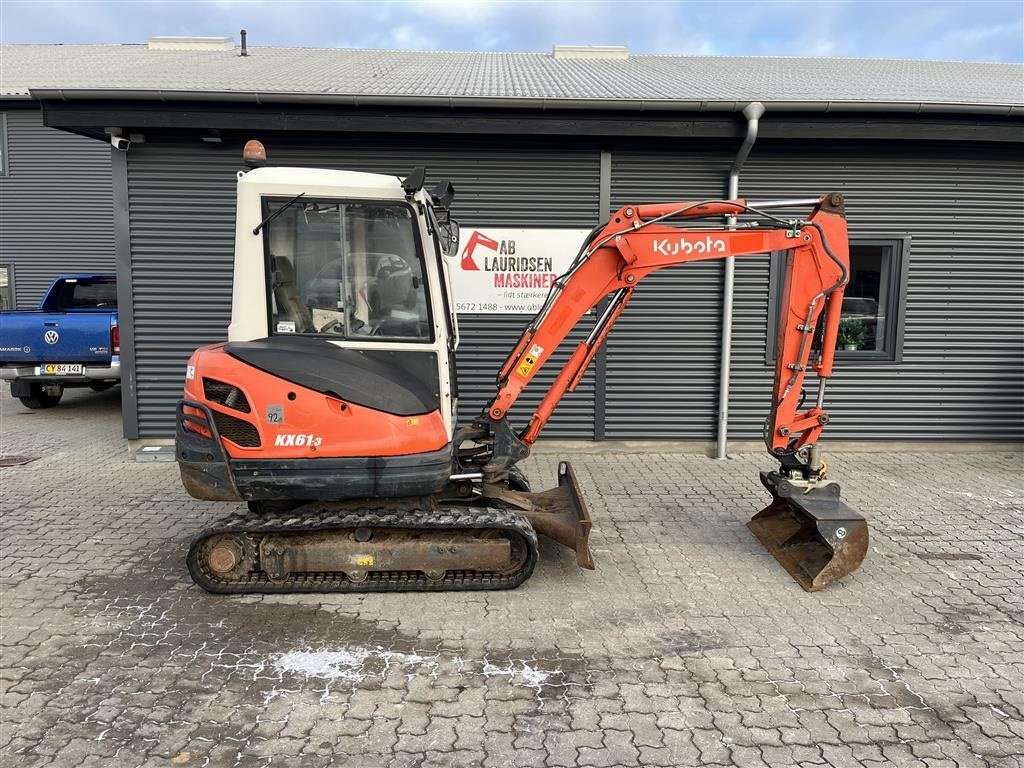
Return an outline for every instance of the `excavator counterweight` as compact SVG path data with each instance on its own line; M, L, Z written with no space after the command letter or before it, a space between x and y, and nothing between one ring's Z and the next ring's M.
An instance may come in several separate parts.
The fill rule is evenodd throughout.
M186 561L196 584L218 593L414 591L515 588L529 577L538 558L537 536L544 536L571 550L582 569L595 567L589 544L592 522L572 467L561 461L556 488L534 493L519 467L564 394L573 391L643 278L657 270L690 262L780 252L788 253L780 303L778 353L764 441L779 469L761 476L774 501L748 524L756 536L806 590L817 590L859 567L868 546L866 521L839 499L839 486L826 479L818 438L830 419L823 397L832 366L849 259L843 198L835 194L820 197L806 218L786 219L745 200L709 200L623 207L589 234L498 372L495 394L476 417L459 427L455 365L458 329L448 272L458 244L458 226L447 211L455 192L448 181L424 190L425 171L418 169L404 179L356 172L264 167L239 175L232 320L226 343L199 348L190 358L177 415L177 456L184 486L197 499L247 502L248 509L221 521L195 538ZM525 427L514 430L507 417L518 398L577 324L606 301L587 339L579 342ZM804 408L805 378L817 382L815 403ZM722 215L741 222L720 226Z

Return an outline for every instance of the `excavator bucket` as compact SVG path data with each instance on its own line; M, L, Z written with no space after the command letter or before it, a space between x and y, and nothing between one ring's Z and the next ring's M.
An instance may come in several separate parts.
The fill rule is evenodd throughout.
M866 519L839 499L840 487L834 482L807 491L775 473L761 472L761 481L773 496L773 501L746 524L758 539L806 591L816 591L856 570L860 566L867 551L869 536Z

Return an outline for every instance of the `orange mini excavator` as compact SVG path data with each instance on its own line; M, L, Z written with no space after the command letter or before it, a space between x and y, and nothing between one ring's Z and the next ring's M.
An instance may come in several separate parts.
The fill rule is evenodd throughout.
M779 467L760 476L774 500L747 525L806 590L816 590L858 568L867 550L868 533L865 519L840 500L838 485L826 479L818 440L830 417L824 406L825 384L831 375L844 287L848 279L848 241L843 198L837 194L797 201L712 200L624 206L587 236L570 268L555 280L541 309L526 328L497 375L496 393L474 420L457 427L455 351L459 339L447 263L458 251L458 225L448 214L455 190L445 181L426 191L421 167L406 178L333 170L261 167L239 173L232 318L227 342L198 349L188 362L184 395L177 412L177 458L185 488L197 499L247 501L249 506L196 537L186 558L193 580L209 591L225 593L496 589L517 587L530 576L538 556L538 533L570 548L583 568L594 568L588 541L592 523L569 462L559 463L557 488L534 493L516 464L526 457L563 393L574 389L643 278L655 270L694 261L787 251L778 328L778 355L765 429L765 445ZM524 430L512 429L506 414L581 318L608 299L587 339L578 344ZM801 205L811 210L807 218L781 219L771 211ZM807 373L816 377L817 394L810 408L802 406ZM250 142L245 151L250 167L266 157L261 144ZM715 224L721 216L738 217L726 227Z

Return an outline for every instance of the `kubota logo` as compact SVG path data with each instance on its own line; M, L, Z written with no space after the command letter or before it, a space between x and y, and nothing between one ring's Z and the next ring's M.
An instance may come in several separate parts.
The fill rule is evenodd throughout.
M480 270L473 258L473 254L479 244L491 250L497 251L499 247L499 242L485 235L478 230L475 230L468 240L463 250L461 257L461 266L463 270Z
M278 434L275 440L275 446L294 447L316 447L322 444L322 437L309 434Z
M694 253L700 254L711 253L724 253L726 249L725 241L718 238L713 238L709 235L703 240L690 241L681 235L677 241L666 239L654 240L652 244L654 254L673 256L681 254L687 255Z

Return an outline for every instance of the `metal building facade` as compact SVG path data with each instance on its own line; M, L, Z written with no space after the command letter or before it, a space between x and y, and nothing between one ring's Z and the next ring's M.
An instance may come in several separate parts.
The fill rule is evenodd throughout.
M110 146L92 139L44 126L40 109L22 104L8 108L0 103L0 140L4 140L2 172L0 176L0 265L12 267L16 307L27 308L34 307L57 274L72 272L114 272L115 262Z
M137 428L139 437L162 437L173 433L173 402L180 396L185 360L198 345L224 340L230 315L236 173L242 168L237 146L209 148L192 136L150 134L146 143L133 146L127 155L126 177L129 206L135 364L133 380L137 405ZM275 164L348 169L405 176L418 164L428 168L428 183L447 177L456 185L456 213L462 225L591 228L599 219L599 151L594 144L550 140L512 143L505 139L469 143L437 136L425 141L336 138L263 135ZM464 315L460 317L461 342L458 358L461 415L476 413L493 390L494 375L529 318L524 315ZM563 437L593 438L594 425L594 389L592 372L560 409L547 434ZM557 363L568 358L569 342L512 414L526 421L556 372Z
M829 438L862 439L1024 439L1024 158L1017 143L926 141L781 141L759 140L741 174L740 195L752 199L807 197L836 190L846 195L851 240L910 238L901 360L873 362L839 357L827 397L830 414ZM640 437L639 422L648 424L650 437L712 439L717 415L717 369L720 345L721 265L703 262L657 273L644 281L609 341L607 437ZM772 371L767 362L770 261L767 256L737 259L729 434L739 439L758 439L765 418ZM679 143L648 144L627 146L612 153L612 205L680 197L691 199L719 193L736 142L706 142L700 151L680 151ZM654 355L659 359L655 370L643 364Z
M911 238L901 359L893 362L840 361L827 399L834 419L828 436L849 439L1023 439L1024 335L1024 165L1016 142L861 140L787 140L766 138L758 142L741 176L741 194L750 198L808 196L837 190L847 195L852 238ZM651 141L554 137L320 134L262 132L275 164L345 168L403 175L416 165L426 165L432 179L451 178L458 191L454 213L464 225L580 228L597 223L604 199L613 208L628 202L719 197L737 144L733 139L699 138ZM210 149L193 133L151 132L127 153L124 171L130 242L135 367L131 388L138 410L126 414L127 436L164 437L170 434L185 361L195 346L223 339L229 318L235 172L239 170L237 141ZM548 437L712 440L716 422L722 288L722 264L707 262L662 271L645 280L580 390L566 397L545 433ZM738 440L759 438L771 381L767 357L770 266L768 255L738 261L730 435ZM493 388L493 375L527 316L463 316L459 369L463 417L473 414ZM511 420L522 425L545 386L537 381ZM546 381L554 375L558 360L548 366Z

